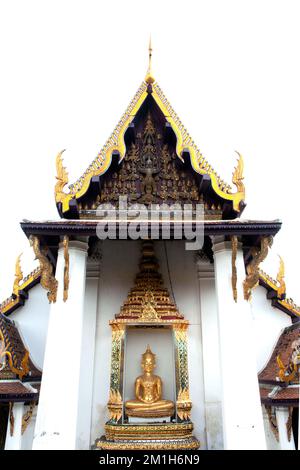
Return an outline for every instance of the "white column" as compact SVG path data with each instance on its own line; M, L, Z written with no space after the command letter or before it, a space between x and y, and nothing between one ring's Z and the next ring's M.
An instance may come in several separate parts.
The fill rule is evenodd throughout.
M287 407L276 407L275 409L277 425L278 429L279 437L280 449L283 450L295 450L295 446L294 442L293 433L291 429L291 435L290 442L288 439L287 424L289 416L289 408Z
M80 393L81 366L84 307L86 272L87 243L79 241L69 241L69 275L70 279L68 297L67 302L63 301L64 256L63 247L59 248L56 271L56 278L58 282L57 302L51 305L43 370L43 374L35 432L33 449L76 449L76 437L78 433L78 416ZM89 363L84 365L89 368Z
M99 297L100 269L100 251L94 254L92 258L88 258L87 265L86 286L84 312L83 339L81 362L81 371L80 394L78 416L78 428L76 449L83 450L90 449L91 441L92 412L93 390L93 379L95 351L96 329L96 325Z
M245 277L245 270L243 254L239 246L236 260L238 300L234 302L231 281L232 272L231 249L231 242L225 242L219 237L214 237L214 256L216 291L218 306L218 310L220 345L220 356L222 383L222 405L224 449L266 449L266 445L256 366L255 338L253 328L253 320L251 314L250 303L244 300L243 291L243 281Z
M207 450L223 449L222 415L222 411L220 361L219 340L218 313L215 290L214 271L213 265L208 260L197 257L196 260L199 284L201 319L202 342L203 350L203 367L204 383L206 432L207 444Z
M22 427L22 420L24 412L24 403L23 402L19 403L14 403L12 411L13 415L14 422L13 429L13 434L11 437L10 415L8 418L8 423L6 437L5 446L5 450L21 450L22 446L22 435L21 431Z

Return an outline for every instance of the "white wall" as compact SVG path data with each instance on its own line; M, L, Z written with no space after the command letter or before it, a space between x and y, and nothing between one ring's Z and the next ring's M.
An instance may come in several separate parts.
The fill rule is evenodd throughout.
M199 293L200 297L203 356L204 391L205 399L206 432L207 446L208 450L223 449L223 436L222 405L222 388L220 356L218 313L214 273L214 266L209 263L202 260L198 260Z
M100 281L99 306L97 314L96 342L94 374L91 444L104 433L104 425L108 418L106 408L109 391L111 340L111 331L108 323L119 310L134 282L135 276L138 271L138 264L141 254L141 246L140 241L108 241L102 243L102 255ZM205 425L203 380L202 367L202 352L200 322L199 290L196 268L194 261L194 252L189 252L185 250L184 242L178 241L166 242L169 263L170 277L167 268L165 246L163 242L157 241L155 245L155 251L158 258L165 285L171 293L170 285L172 284L175 299L179 309L190 322L188 334L188 354L191 398L193 403L192 417L195 427L195 435L200 439L202 448L206 447L204 429ZM141 353L137 350L137 362ZM174 380L171 376L168 380Z
M281 311L277 308L272 307L271 301L266 298L267 290L261 286L258 286L252 293L252 299L251 303L252 313L254 320L254 328L256 340L257 370L260 371L266 364L274 348L282 329L291 324L291 320L290 316Z
M44 358L45 345L47 333L49 314L49 304L46 291L38 284L28 291L29 297L24 306L19 308L9 316L10 319L16 321L21 335L27 348L29 349L31 358L37 367L38 366L42 370Z

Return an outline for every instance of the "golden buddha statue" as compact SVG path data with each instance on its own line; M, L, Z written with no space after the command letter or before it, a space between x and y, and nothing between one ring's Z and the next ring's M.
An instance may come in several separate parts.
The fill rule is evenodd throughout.
M144 373L136 379L135 386L135 393L136 399L127 401L125 404L125 408L127 416L132 417L152 418L161 417L169 417L173 415L175 410L174 403L171 401L162 399L162 381L160 377L153 374L153 371L156 365L155 356L148 345L146 350L142 357L141 365Z

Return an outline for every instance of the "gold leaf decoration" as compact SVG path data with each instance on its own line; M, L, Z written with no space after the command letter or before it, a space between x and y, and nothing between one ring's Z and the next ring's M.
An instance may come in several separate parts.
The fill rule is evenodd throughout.
M286 294L286 286L284 278L285 276L285 268L283 259L279 256L280 261L279 270L276 279L279 285L279 287L277 293L278 297L281 298Z
M245 187L243 182L244 178L244 161L242 155L238 152L236 150L236 152L238 156L237 165L234 170L233 174L232 179L233 184L236 186L238 192L246 194L245 193Z
M38 237L30 235L29 240L30 244L32 247L35 255L35 259L39 261L41 273L41 279L40 283L43 288L48 291L47 296L50 303L56 303L57 291L58 283L53 274L53 267L46 255L41 251L40 247L40 243Z
M251 295L252 289L258 286L260 273L259 272L259 267L260 263L264 261L267 256L269 248L272 246L273 238L271 237L262 237L261 242L260 249L254 247L252 254L252 259L248 265L246 271L247 269L247 275L243 283L244 292L244 296L245 300L251 300Z
M65 150L61 150L63 151L59 152L56 158L56 173L57 173L56 177L57 181L55 187L55 199L57 203L62 202L66 195L63 190L64 188L68 183L68 174L65 167L63 165L63 160L62 155Z
M19 285L20 283L23 279L23 273L21 267L20 258L21 260L22 252L17 258L15 268L15 278L13 286L13 294L16 296L20 295L19 294Z

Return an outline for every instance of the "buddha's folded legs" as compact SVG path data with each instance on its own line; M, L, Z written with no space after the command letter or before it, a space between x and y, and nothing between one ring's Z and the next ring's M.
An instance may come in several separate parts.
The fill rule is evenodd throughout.
M170 410L174 409L174 404L172 401L166 400L161 400L151 403L145 403L140 401L134 400L130 400L125 403L125 407L126 409L135 410L133 409L142 410L154 410L152 411L159 410Z

